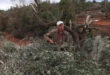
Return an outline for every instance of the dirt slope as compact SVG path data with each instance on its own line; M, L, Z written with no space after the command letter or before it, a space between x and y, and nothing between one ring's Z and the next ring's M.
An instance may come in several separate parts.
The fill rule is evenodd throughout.
M98 21L93 23L94 28L95 27L98 27L101 31L107 33L109 36L110 34L110 19L104 19L94 18L94 20L100 20ZM78 24L84 24L85 18L77 18L76 20Z

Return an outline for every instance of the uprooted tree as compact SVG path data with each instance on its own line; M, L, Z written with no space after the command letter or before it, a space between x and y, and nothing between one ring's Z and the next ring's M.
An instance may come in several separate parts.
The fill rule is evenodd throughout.
M55 26L56 24L56 22L46 23L42 20L38 14L38 10L39 6L37 5L39 5L37 1L38 0L35 0L35 4L31 4L32 7L35 15L38 23L39 23L39 26L43 26L46 30L47 29L52 26ZM73 40L75 43L76 44L77 44L79 48L79 37L78 33L76 29L72 30L67 26L65 26L65 30L69 32L72 36Z
M86 29L90 29L88 26L84 26L87 25L88 23L91 24L92 22L90 22L90 20L89 20L90 18L87 18L87 20L85 21L86 23L84 25L79 25L79 26L76 24L75 23L71 23L72 24L72 28L69 27L70 25L69 23L66 23L69 24L69 25L67 25L65 26L65 30L68 31L71 34L74 44L77 45L78 47L80 47L80 36L81 36L81 34L85 33L85 31ZM38 12L40 7L39 7L39 4L38 3L37 0L34 0L35 2L34 4L31 4L31 6L34 12L34 14L36 16L37 21L39 23L39 26L42 26L43 28L48 29L49 27L54 26L56 25L56 22L50 22L50 23L46 23L40 18L40 16L38 15ZM81 31L81 34L79 33L80 28L83 28L83 30ZM71 17L70 19L72 19ZM86 27L85 29L84 27ZM75 27L75 26L77 26ZM69 18L68 18L69 19ZM69 21L69 20L68 20ZM72 20L73 21L73 20Z

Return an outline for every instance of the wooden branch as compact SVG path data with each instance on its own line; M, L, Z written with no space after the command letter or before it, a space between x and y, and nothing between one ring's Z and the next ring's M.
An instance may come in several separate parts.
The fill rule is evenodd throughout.
M56 26L57 21L56 23L56 21L54 22L47 23L47 27L54 26Z
M31 6L34 12L34 14L37 20L38 24L46 28L48 28L52 26L56 26L56 24L57 22L46 23L42 20L38 14L37 10L35 9L37 9L32 3ZM75 30L71 30L69 27L65 26L65 30L71 34L73 39L73 41L76 45L77 44L78 47L80 47L79 40L79 36L77 31ZM36 3L36 7L37 5L37 1ZM36 2L37 0L35 0Z
M85 24L88 28L93 22L92 18L91 20L91 15L89 15L86 17Z
M79 38L79 34L78 34L77 30L70 30L70 28L66 26L65 25L65 30L69 32L72 36L73 42L80 48Z
M47 27L45 22L41 20L41 19L36 10L36 9L32 3L31 6L33 10L35 16L39 25L46 27Z

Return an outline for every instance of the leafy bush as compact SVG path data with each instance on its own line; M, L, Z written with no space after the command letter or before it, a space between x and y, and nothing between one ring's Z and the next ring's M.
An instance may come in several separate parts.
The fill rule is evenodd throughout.
M101 41L106 42L105 45L107 46L101 47L105 50L102 50L100 54L101 54L100 60L98 61L91 59L83 56L88 53L82 51L89 49L90 46L92 46L91 44L87 46L83 46L81 50L75 49L73 49L65 51L55 50L56 48L57 50L56 46L51 45L42 40L38 41L40 42L36 41L35 43L32 43L25 47L19 47L13 43L9 42L4 42L5 44L3 48L2 47L2 52L0 52L0 60L1 60L5 63L0 65L1 66L0 71L0 75L87 75L109 75L110 69L109 70L110 65L109 54L110 56L110 51L107 49L110 49L110 43L109 45L107 39L104 38L103 40L100 36ZM93 39L96 40L97 40L98 37L97 37ZM84 45L90 44L88 43L85 41L87 44ZM94 40L93 42L95 43ZM2 53L4 52L5 54ZM4 58L5 56L5 60Z

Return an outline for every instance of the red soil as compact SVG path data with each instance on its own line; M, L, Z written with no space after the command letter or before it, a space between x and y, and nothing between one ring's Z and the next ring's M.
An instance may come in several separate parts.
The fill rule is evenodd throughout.
M110 35L110 19L106 20L101 20L94 23L95 28L96 27L99 27L101 30L105 32L109 35Z
M4 32L3 35L6 39L10 41L15 43L20 46L25 46L29 44L30 42L28 40L24 40L15 38L12 34L8 34Z
M93 24L94 27L98 27L101 31L107 33L109 36L110 34L110 19L105 19L101 20L98 18L96 19L95 17L95 20L100 20L98 21L93 23ZM76 20L78 24L84 24L85 18L77 18Z

